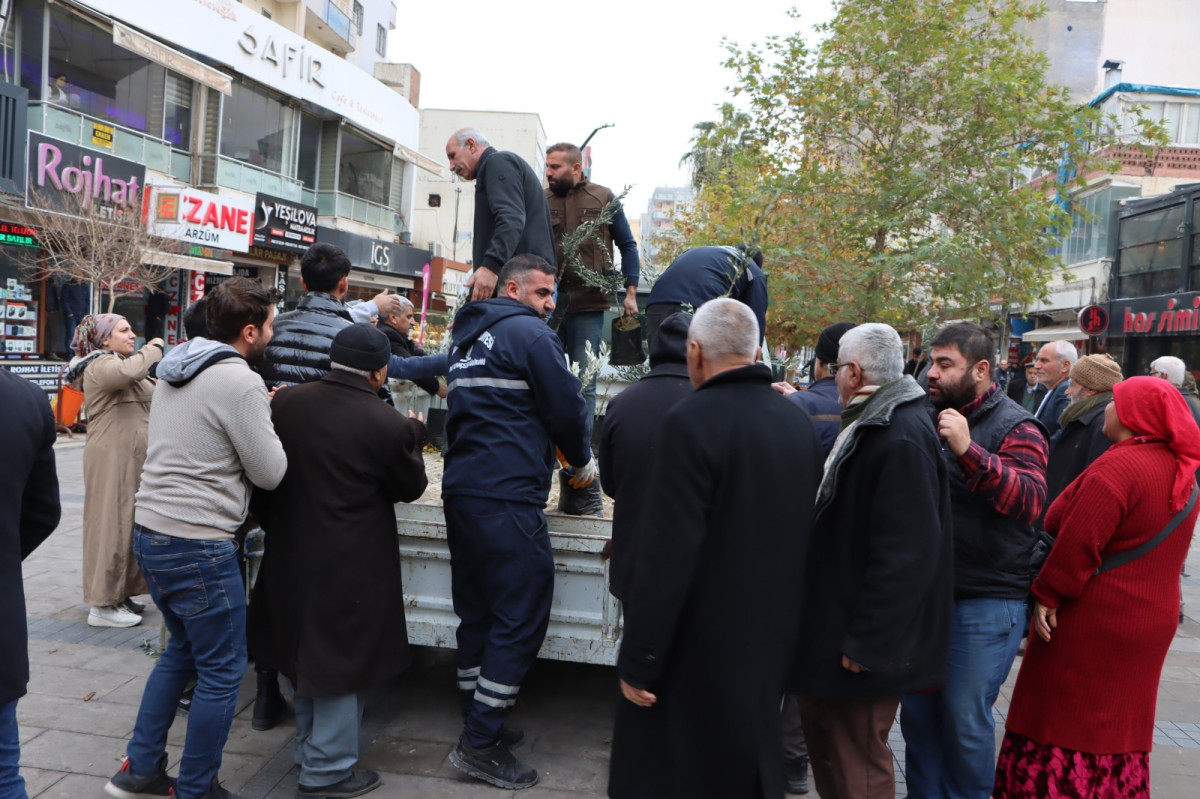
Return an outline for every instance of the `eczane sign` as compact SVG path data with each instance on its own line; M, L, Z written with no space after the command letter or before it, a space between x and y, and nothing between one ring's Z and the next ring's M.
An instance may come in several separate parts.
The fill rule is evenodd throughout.
M147 225L154 234L188 243L216 247L242 253L248 252L252 242L254 219L254 207L252 201L232 196L218 195L186 187L151 186L146 199Z

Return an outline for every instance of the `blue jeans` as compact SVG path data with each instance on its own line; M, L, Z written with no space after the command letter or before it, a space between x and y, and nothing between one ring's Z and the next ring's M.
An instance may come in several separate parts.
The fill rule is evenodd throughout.
M590 342L593 356L598 356L603 331L604 311L586 311L577 313L567 313L558 332L568 358L575 364L585 366L587 362L586 355L586 343ZM587 385L583 386L582 392L588 408L587 422L588 438L590 442L594 422L596 406L596 379L594 375Z
M909 799L987 799L993 790L995 769L995 722L992 709L999 691L1013 664L1026 623L1026 605L1023 599L974 598L955 601L946 679L942 689L931 693L904 695L901 705L901 727L906 746L905 770Z
M245 591L238 565L238 549L236 541L206 541L177 538L134 525L133 552L149 585L150 593L170 633L169 642L147 681L132 737L127 748L131 772L140 775L154 774L165 751L168 730L175 718L177 702L194 673L198 680L187 720L187 731L175 794L176 799L197 799L208 792L219 770L223 750L236 709L238 692L247 667Z
M27 799L24 781L19 772L20 749L18 727L16 717L17 700L15 699L0 705L0 799Z
M293 696L296 719L296 734L294 740L294 760L300 768L299 786L310 788L328 787L350 777L359 757L359 738L364 704L360 694L354 693L341 695L304 698L295 695L293 686Z

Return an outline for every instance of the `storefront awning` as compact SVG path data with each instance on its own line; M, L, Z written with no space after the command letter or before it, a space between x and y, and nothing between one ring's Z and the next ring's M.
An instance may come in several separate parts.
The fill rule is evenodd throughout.
M399 144L395 145L395 155L440 178L445 174L439 162L435 161L412 149Z
M230 76L157 41L145 36L119 23L113 22L113 38L114 44L184 75L227 95L232 95L232 80Z
M161 251L145 249L142 253L144 264L202 272L209 272L226 275L232 275L234 265L232 261L208 259Z
M1023 333L1021 337L1024 342L1044 342L1062 340L1069 340L1069 341L1086 339L1090 336L1081 330L1077 323L1045 326Z
M352 270L349 274L349 284L364 287L375 287L381 289L403 288L407 289L415 286L414 280L397 275Z

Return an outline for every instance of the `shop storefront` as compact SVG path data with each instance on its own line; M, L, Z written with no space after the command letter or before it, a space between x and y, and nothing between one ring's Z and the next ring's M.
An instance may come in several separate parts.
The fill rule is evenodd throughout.
M349 290L345 298L347 302L370 299L383 291L408 295L421 276L423 266L432 260L432 253L427 250L411 247L391 241L371 238L322 226L317 228L317 241L337 246L346 253L353 267L349 279ZM299 269L289 271L286 299L289 308L293 308L305 292L301 286ZM419 304L419 297L413 304Z
M1145 374L1151 362L1161 355L1172 355L1182 359L1190 371L1200 374L1200 184L1190 184L1167 195L1128 202L1120 217L1118 257L1114 266L1114 299L1108 304L1107 349L1121 363L1125 375Z

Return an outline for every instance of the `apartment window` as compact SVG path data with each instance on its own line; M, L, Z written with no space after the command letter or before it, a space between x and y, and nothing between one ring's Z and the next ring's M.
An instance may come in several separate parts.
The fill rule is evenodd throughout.
M392 150L379 144L344 127L342 131L339 163L338 167L339 191L382 205L388 203L389 177L392 155Z
M303 182L306 187L315 191L318 187L320 155L320 145L322 130L322 120L307 113L301 113L298 153L298 161L296 177Z
M281 98L248 83L234 82L232 96L223 99L220 154L274 172L290 174L293 160L292 139L294 112Z
M161 109L158 103L162 98L165 71L163 67L113 44L112 35L59 6L51 6L49 41L49 70L42 99L137 131L156 135L162 124Z
M1181 281L1180 268L1183 261L1185 205L1181 204L1122 219L1119 232L1119 268L1121 296L1148 296L1179 290Z
M386 56L387 42L387 30L381 25L377 25L376 45L375 50L378 55L382 56Z
M362 4L356 0L353 4L352 11L352 18L354 26L358 35L361 36L363 32L364 20L364 9Z
M164 104L164 123L163 138L170 142L176 149L188 150L192 130L191 124L193 81L168 72L166 78Z

